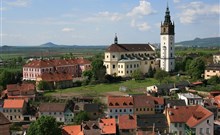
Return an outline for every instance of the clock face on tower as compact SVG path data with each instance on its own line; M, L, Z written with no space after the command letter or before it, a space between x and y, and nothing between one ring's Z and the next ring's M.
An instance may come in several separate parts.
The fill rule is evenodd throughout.
M173 37L170 37L171 40L173 40Z
M166 40L166 37L164 35L163 40Z

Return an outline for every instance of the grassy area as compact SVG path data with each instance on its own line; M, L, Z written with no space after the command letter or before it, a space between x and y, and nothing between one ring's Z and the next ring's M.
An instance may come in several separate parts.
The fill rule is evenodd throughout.
M140 93L142 92L138 90L140 89L144 89L148 86L159 83L158 82L158 81L152 78L148 78L145 80L138 81L132 80L126 81L118 83L110 84L102 84L92 85L77 87L60 90L50 91L45 93L46 96L50 96L54 94L59 94L66 93L64 94L70 93L68 94L74 93L78 93L83 95L87 95L94 96L101 95L107 92L118 91L119 91L120 86L124 86L128 88L128 92L126 93Z

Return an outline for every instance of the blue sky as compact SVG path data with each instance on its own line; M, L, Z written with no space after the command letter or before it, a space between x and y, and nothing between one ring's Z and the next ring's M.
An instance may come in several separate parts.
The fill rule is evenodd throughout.
M198 37L202 38L207 37L213 37L220 36L220 5L219 0L2 0L3 7L1 9L3 17L2 22L3 31L2 36L2 41L4 45L39 45L48 42L52 42L57 44L76 45L110 45L113 41L115 33L117 33L119 39L119 43L160 43L160 24L164 19L165 11L168 1L171 14L171 18L175 23L176 41L190 40Z

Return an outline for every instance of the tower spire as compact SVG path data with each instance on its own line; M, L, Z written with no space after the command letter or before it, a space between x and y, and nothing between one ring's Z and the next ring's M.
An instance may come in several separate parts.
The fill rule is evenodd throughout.
M114 44L118 44L118 40L117 33L115 33Z

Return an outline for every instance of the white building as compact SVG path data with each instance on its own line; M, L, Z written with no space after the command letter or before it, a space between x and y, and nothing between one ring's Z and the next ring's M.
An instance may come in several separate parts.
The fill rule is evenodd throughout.
M161 31L160 42L161 40L160 49L161 53L160 58L161 58L160 63L160 68L168 72L173 71L175 67L175 56L174 58L175 53L175 49L174 45L175 41L174 22L172 24L170 17L170 12L168 7L167 6L165 17L165 19L163 23L161 23Z
M169 132L174 133L177 135L213 135L214 133L214 114L208 110L203 107L199 105L195 106L175 106L172 108L167 108L165 111L169 127Z
M131 76L132 73L136 70L140 70L143 74L147 73L150 67L155 68L156 54L155 48L152 45L148 44L118 44L118 40L116 35L115 39L115 43L110 46L109 46L105 52L104 64L106 67L106 73L110 75L115 75L125 77Z
M203 105L203 98L197 95L190 93L178 93L178 98L185 101L186 105Z

